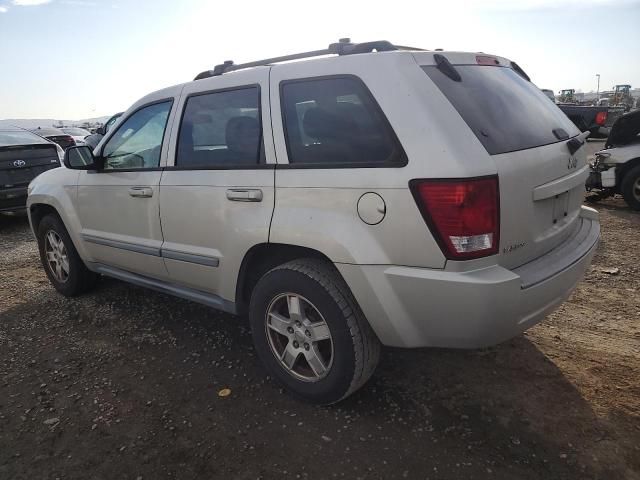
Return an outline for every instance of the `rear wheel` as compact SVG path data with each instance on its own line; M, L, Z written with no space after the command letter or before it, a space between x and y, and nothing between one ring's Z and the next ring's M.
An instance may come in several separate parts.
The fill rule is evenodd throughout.
M348 287L332 265L313 259L304 259L290 262L277 267L265 274L256 285L251 297L250 316L253 337L257 352L269 372L292 393L314 403L323 404L335 403L353 393L371 377L379 358L380 344L357 305Z
M634 210L640 210L640 165L628 171L623 177L621 185L621 192L627 204Z
M47 215L39 222L37 235L41 260L46 273L52 285L61 293L66 296L76 296L89 290L95 283L97 275L87 269L75 248L67 231L59 217L55 215Z

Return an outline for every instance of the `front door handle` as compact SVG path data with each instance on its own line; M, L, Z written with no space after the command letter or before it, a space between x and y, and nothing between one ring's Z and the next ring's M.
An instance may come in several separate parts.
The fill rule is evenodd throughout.
M263 194L262 190L258 189L230 189L226 191L226 195L227 199L231 201L248 202L261 202L263 198Z
M128 192L131 197L152 197L153 195L153 190L151 187L135 186L136 187L131 187Z

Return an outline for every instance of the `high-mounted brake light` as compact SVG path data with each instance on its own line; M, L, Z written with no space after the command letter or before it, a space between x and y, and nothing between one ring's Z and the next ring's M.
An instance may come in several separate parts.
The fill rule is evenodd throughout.
M604 126L607 119L608 113L607 111L601 111L596 114L596 116L595 121L597 125Z
M497 254L499 244L499 192L497 176L469 179L418 179L410 181L410 188L426 222L446 257L452 260L466 260Z
M476 57L476 61L478 65L484 65L495 66L500 65L500 63L498 59L492 56L486 55L477 55Z

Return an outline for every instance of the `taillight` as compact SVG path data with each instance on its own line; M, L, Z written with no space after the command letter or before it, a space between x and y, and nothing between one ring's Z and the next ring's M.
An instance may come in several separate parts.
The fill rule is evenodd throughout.
M426 222L446 257L452 260L465 260L492 255L498 253L499 237L499 199L498 176L469 179L418 179L410 181L410 188Z
M596 116L595 121L597 125L604 126L607 119L608 113L607 111L599 111Z

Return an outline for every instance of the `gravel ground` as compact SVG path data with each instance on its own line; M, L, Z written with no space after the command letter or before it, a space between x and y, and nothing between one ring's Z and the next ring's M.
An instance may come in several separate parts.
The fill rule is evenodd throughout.
M267 378L254 353L246 319L104 278L93 293L74 299L63 298L51 288L39 264L36 246L24 218L0 217L0 479L101 479L222 478L237 479L278 478L561 479L640 479L640 238L640 215L629 211L620 198L599 202L604 236L593 266L570 300L548 319L525 334L495 348L475 351L435 350L385 350L378 371L362 390L336 407L317 408L292 399ZM223 387L232 390L227 397L217 395Z

